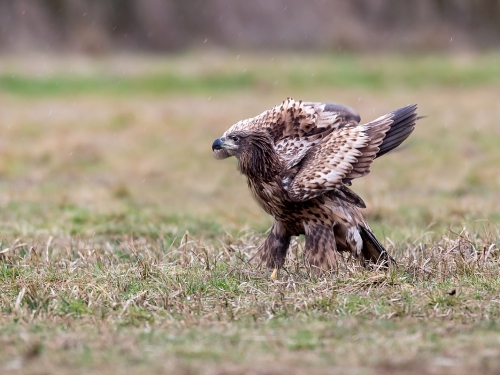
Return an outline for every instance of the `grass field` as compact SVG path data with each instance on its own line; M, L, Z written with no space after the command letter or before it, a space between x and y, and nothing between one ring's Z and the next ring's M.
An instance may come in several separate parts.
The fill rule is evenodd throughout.
M196 52L177 56L115 56L90 59L80 56L4 56L0 58L0 372L18 374L118 374L122 373L231 374L472 374L498 374L500 363L500 54L445 56L392 55L375 56ZM348 262L336 273L315 278L302 265L303 238L296 239L280 281L270 281L269 272L247 262L272 222L252 199L234 160L215 161L211 154L211 142L234 122L260 113L289 96L310 101L330 101L352 106L366 122L409 103L419 103L419 114L426 115L403 148L376 161L369 176L354 182L353 188L369 206L363 211L379 238L400 264L392 273L367 272Z

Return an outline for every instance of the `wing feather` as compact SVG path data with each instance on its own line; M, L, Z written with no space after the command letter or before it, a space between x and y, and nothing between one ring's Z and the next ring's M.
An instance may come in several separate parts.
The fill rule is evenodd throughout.
M398 146L413 132L417 118L416 110L418 105L414 104L399 109L393 112L393 122L383 141L379 146L380 150L378 152L376 157L380 157Z
M410 105L383 116L365 125L348 126L333 130L324 140L313 147L307 154L301 164L295 177L288 176L291 181L287 187L289 196L293 201L301 201L310 199L339 187L345 184L349 184L352 179L364 176L370 172L370 166L374 159L392 150L404 141L414 129L416 118L416 105Z
M291 97L280 104L253 118L242 120L230 127L222 136L226 136L235 131L264 131L270 133L274 142L276 152L285 163L287 168L291 168L299 163L310 150L334 130L349 125L355 125L359 123L360 117L353 109L341 105L329 103L319 103L296 101ZM214 150L215 159L223 159L233 155L225 150Z
M291 183L288 189L288 193L291 199L295 201L300 201L310 199L323 193L334 189L342 184L342 180L352 171L353 166L362 155L360 150L368 144L370 140L366 131L366 126L356 126L354 127L345 127L337 130L331 133L320 143L313 148L304 160L300 169Z

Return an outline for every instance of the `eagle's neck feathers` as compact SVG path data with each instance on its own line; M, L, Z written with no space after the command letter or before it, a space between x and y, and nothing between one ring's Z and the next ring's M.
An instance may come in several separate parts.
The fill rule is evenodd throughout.
M275 150L273 141L269 136L258 134L248 140L247 147L238 156L238 166L241 173L247 176L248 185L256 200L267 213L275 217L281 212L284 212L286 207L289 203L288 196L283 188L281 176L285 169L285 164Z
M284 168L284 164L276 152L272 141L268 136L262 135L256 135L249 140L248 147L238 156L238 167L241 173L245 175L250 179L254 179L263 182L270 182L276 180Z

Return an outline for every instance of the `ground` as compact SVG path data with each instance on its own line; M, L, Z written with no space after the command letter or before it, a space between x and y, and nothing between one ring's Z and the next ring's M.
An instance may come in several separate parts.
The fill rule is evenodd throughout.
M500 54L437 56L400 55L354 56L344 53L313 55L306 53L268 54L199 51L176 56L3 56L0 60L0 291L0 369L13 374L118 374L122 373L237 374L301 374L309 373L350 374L497 374L500 363L499 225L500 221ZM211 154L211 142L236 121L260 113L289 96L310 101L330 101L352 106L366 122L406 104L419 103L419 114L427 116L400 150L375 161L370 175L354 183L353 188L369 206L363 211L379 238L399 264L392 272L362 270L347 260L336 273L320 275L309 274L301 261L302 237L293 242L288 262L278 281L269 280L269 272L247 262L272 222L251 198L234 160L215 161Z

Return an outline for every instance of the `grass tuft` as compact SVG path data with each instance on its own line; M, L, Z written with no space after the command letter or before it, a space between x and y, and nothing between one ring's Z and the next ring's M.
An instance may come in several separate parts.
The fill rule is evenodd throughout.
M24 348L24 337L10 334L31 327L39 327L44 337L44 350L38 349L34 361L42 362L49 359L57 369L69 360L71 366L90 361L106 367L107 357L121 356L120 369L147 363L146 358L176 358L182 364L227 361L246 366L264 363L257 358L277 358L295 363L295 353L310 353L298 363L302 366L353 366L362 369L375 363L394 366L403 359L414 361L420 369L431 365L430 360L437 357L448 358L456 369L476 368L478 357L493 364L486 353L497 350L496 334L500 333L495 322L500 316L498 304L500 249L486 236L473 236L465 230L455 235L445 236L435 242L406 243L403 247L387 247L398 260L398 267L391 272L368 271L347 261L336 271L311 277L301 257L288 259L278 281L270 280L268 271L256 268L248 261L261 237L250 233L236 239L228 248L185 235L179 246L165 250L158 242L142 237L113 242L90 241L75 243L70 239L59 239L51 245L51 252L16 247L2 253L0 316L1 322L0 337L11 337L11 350L33 350ZM86 350L60 343L65 329L75 325L84 331L77 334L88 346ZM468 350L479 343L483 349L476 351L476 357L456 357L450 353ZM100 349L102 345L123 335L132 337L127 342ZM35 346L40 333L30 330L26 334ZM117 348L136 354L124 357L113 351ZM348 356L343 355L353 344L358 348ZM0 360L8 361L9 351L0 354ZM412 349L408 351L400 340L407 340ZM366 351L378 353L376 358L365 356ZM102 331L107 332L104 337L93 339ZM153 326L157 334L149 335Z

